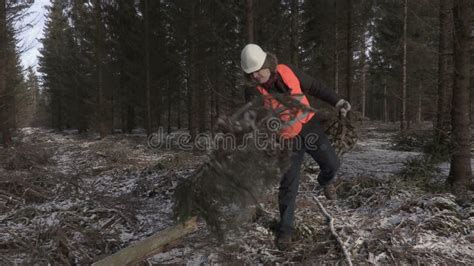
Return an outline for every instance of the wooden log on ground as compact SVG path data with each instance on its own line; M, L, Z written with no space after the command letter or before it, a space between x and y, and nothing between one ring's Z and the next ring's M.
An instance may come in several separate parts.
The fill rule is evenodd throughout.
M193 232L197 229L197 217L195 216L185 222L159 232L147 238L121 250L114 254L94 263L93 266L99 266L126 265L134 265L160 252L164 247L177 240Z

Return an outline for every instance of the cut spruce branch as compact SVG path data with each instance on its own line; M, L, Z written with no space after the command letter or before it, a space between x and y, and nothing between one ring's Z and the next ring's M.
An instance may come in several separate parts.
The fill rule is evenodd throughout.
M184 221L193 216L199 216L204 219L212 232L221 239L229 229L235 228L250 218L246 213L250 206L258 204L260 196L264 196L269 189L278 182L278 178L286 169L289 165L290 150L286 147L286 143L278 140L276 131L266 124L268 120L276 116L253 102L244 106L231 116L222 116L217 119L215 130L214 145L207 161L177 187L174 194L175 198L175 216L178 221Z
M312 112L316 113L316 117L325 130L325 132L331 140L332 144L335 149L338 156L341 156L354 148L359 137L356 130L357 125L361 118L361 114L357 112L351 111L345 117L340 115L333 111L329 111L319 110L302 104L293 98L286 95L277 94L272 96L274 97L286 107L290 109L295 108L301 109L308 112ZM302 95L295 95L297 96L303 96Z
M217 143L212 149L208 160L189 177L176 188L175 194L175 216L178 221L184 221L193 216L200 216L205 220L210 230L220 238L224 236L225 232L236 227L251 217L245 213L250 206L259 204L259 198L263 196L274 186L290 164L291 149L289 147L290 141L278 139L278 129L272 128L270 122L279 121L280 112L287 110L301 110L315 112L323 127L329 130L329 136L333 141L339 154L353 147L357 139L354 126L348 118L337 116L336 112L327 114L303 105L293 97L286 95L271 95L285 107L277 110L269 110L262 105L264 98L259 96L229 117L224 116L217 119L215 130L217 139L221 136L232 136L233 146L226 143Z

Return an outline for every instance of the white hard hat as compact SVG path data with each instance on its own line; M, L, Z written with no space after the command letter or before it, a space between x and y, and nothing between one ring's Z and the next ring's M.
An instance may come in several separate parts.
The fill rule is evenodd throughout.
M261 47L255 44L247 44L243 49L241 53L241 66L244 72L248 74L260 70L264 63L267 55L268 54L264 52Z

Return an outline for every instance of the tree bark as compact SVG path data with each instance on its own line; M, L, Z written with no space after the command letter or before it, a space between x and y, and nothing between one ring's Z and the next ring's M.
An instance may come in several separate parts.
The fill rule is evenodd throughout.
M197 101L195 102L199 105L197 106L198 118L198 125L199 133L202 133L206 131L208 127L207 126L207 113L208 107L207 109L208 101L207 103L208 88L207 84L203 83L203 81L199 79L199 85L198 89L199 93L195 94L197 97ZM198 70L197 74L198 78L203 76L203 71L202 66L198 66ZM198 60L200 59L195 59Z
M7 101L8 97L8 93L6 85L6 79L7 45L7 38L6 1L4 0L0 0L0 129L2 134L2 138L3 146L7 148L12 145L12 140L8 120L9 122L8 103Z
M388 109L387 92L387 82L388 81L384 80L384 87L383 104L383 120L386 124L389 120L388 113Z
M450 129L449 119L450 99L452 88L452 71L449 63L452 61L452 42L453 38L452 27L453 20L452 13L453 4L452 0L440 1L439 12L440 29L439 30L439 50L438 73L439 78L438 83L437 115L436 118L434 132L441 143L447 141L447 135Z
M104 64L103 64L105 48L104 47L104 32L102 20L101 0L94 0L94 9L96 32L96 62L97 80L98 106L97 110L98 114L98 118L99 128L100 137L103 138L108 135L107 125L106 118L106 103L104 87Z
M197 62L196 57L197 43L195 33L197 31L197 27L195 24L195 20L198 7L196 3L193 3L190 10L191 10L190 22L194 22L188 29L188 37L189 49L187 67L188 76L186 82L188 98L187 97L188 117L188 128L191 136L191 140L194 140L197 134L197 111L198 113L197 104L197 98L195 94L200 93L198 90Z
M471 182L472 171L471 166L471 156L470 151L471 143L470 120L470 43L470 38L471 28L470 24L471 8L471 4L470 0L456 0L454 3L453 13L454 27L454 80L452 106L452 129L453 151L451 162L450 173L447 182L452 185L454 192L459 196L462 192L467 189L467 185Z
M407 59L407 27L408 5L408 1L404 0L403 3L404 10L403 21L403 53L402 58L403 56L402 63L402 78L401 99L401 103L400 124L400 130L403 131L407 129L406 116L407 86L407 65L406 67Z
M152 12L148 19L149 29L149 53L150 89L150 124L153 130L154 123L157 128L164 127L165 122L166 118L165 119L166 106L164 102L165 100L165 94L166 92L163 86L158 85L154 85L157 77L153 76L157 74L153 74L155 69L159 69L159 66L155 64L160 59L157 56L157 52L154 52L154 47L159 41L153 32L157 30L156 28L162 26L163 20L161 11L162 7L161 5L161 1L157 1L147 0L149 12Z
M195 103L197 104L196 108L197 112L196 117L198 121L198 133L204 133L207 129L207 118L208 102L207 102L209 93L208 92L209 87L206 83L203 78L207 70L208 66L203 60L206 48L203 44L204 43L204 39L202 34L196 34L196 42L195 44L196 48L194 56L196 78L197 92L199 93L195 93L196 99ZM201 33L207 31L206 24L204 17L205 11L203 7L199 4L195 6L196 10L197 18L197 31Z
M179 86L176 93L177 100L176 101L177 107L176 113L177 111L177 123L176 125L178 130L181 129L182 125L180 124L182 123L181 120L182 120L181 115L182 110L181 106L182 102L182 97L181 92L182 88L183 87Z
M363 118L366 117L366 100L367 84L366 80L368 65L364 65L363 67L362 74L362 82L361 101L362 116Z
M194 75L195 76L193 72L192 62L188 62L188 64L192 64L188 67L188 73L189 71L187 82L186 80L187 94L187 100L188 128L192 139L194 140L194 138L197 134L197 129L195 116L196 110L195 98L194 93L194 87L195 85L191 83L194 79Z
M119 60L119 80L120 102L120 117L122 133L128 132L127 131L127 104L126 100L127 92L125 85L125 80L124 61L123 54L121 54Z
M299 0L291 0L291 31L290 44L291 46L290 50L291 56L291 61L293 65L298 66L299 64L299 55L298 51L299 37L298 31L299 27L299 3L298 5Z
M246 24L245 24L247 39L247 43L253 43L255 42L254 23L254 15L253 0L247 0L245 1L246 19Z
M173 92L172 91L171 86L169 82L167 82L167 95L168 99L167 108L167 130L168 134L170 134L172 129L171 127L172 119L171 121L172 113L172 102L174 102L174 100L172 96Z
M362 40L361 53L362 51L361 57L362 73L362 77L361 98L361 105L362 117L366 117L366 99L367 83L366 79L369 66L367 62L366 53L366 48L367 50L366 43L366 37L364 33L364 36Z
M152 130L151 107L151 91L150 68L150 44L149 13L149 0L144 0L144 12L145 34L145 70L146 102L146 131L148 136L151 134Z
M417 110L416 123L420 124L422 121L422 99L423 85L421 81L419 85L418 103Z
M334 29L335 41L334 48L335 46L334 55L334 89L336 94L339 94L339 57L338 40L339 36L338 17L338 6L337 4L338 0L334 0L335 12L335 22Z
M352 103L352 93L353 95L352 88L352 62L353 58L352 43L352 0L347 0L347 5L346 38L346 84L347 100Z

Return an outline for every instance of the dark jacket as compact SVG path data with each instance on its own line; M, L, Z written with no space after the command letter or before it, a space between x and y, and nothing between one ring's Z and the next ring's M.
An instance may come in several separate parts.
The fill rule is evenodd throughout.
M304 94L312 96L322 100L328 103L333 106L335 106L339 99L333 90L326 87L319 81L308 75L299 69L291 65L287 65L294 73L300 81L300 86ZM284 83L281 76L277 73L273 73L269 80L270 81L265 84L260 85L265 88L269 93L285 93L289 91L289 89ZM260 96L260 94L255 87L249 87L245 89L245 98L246 102L250 101L256 96Z

